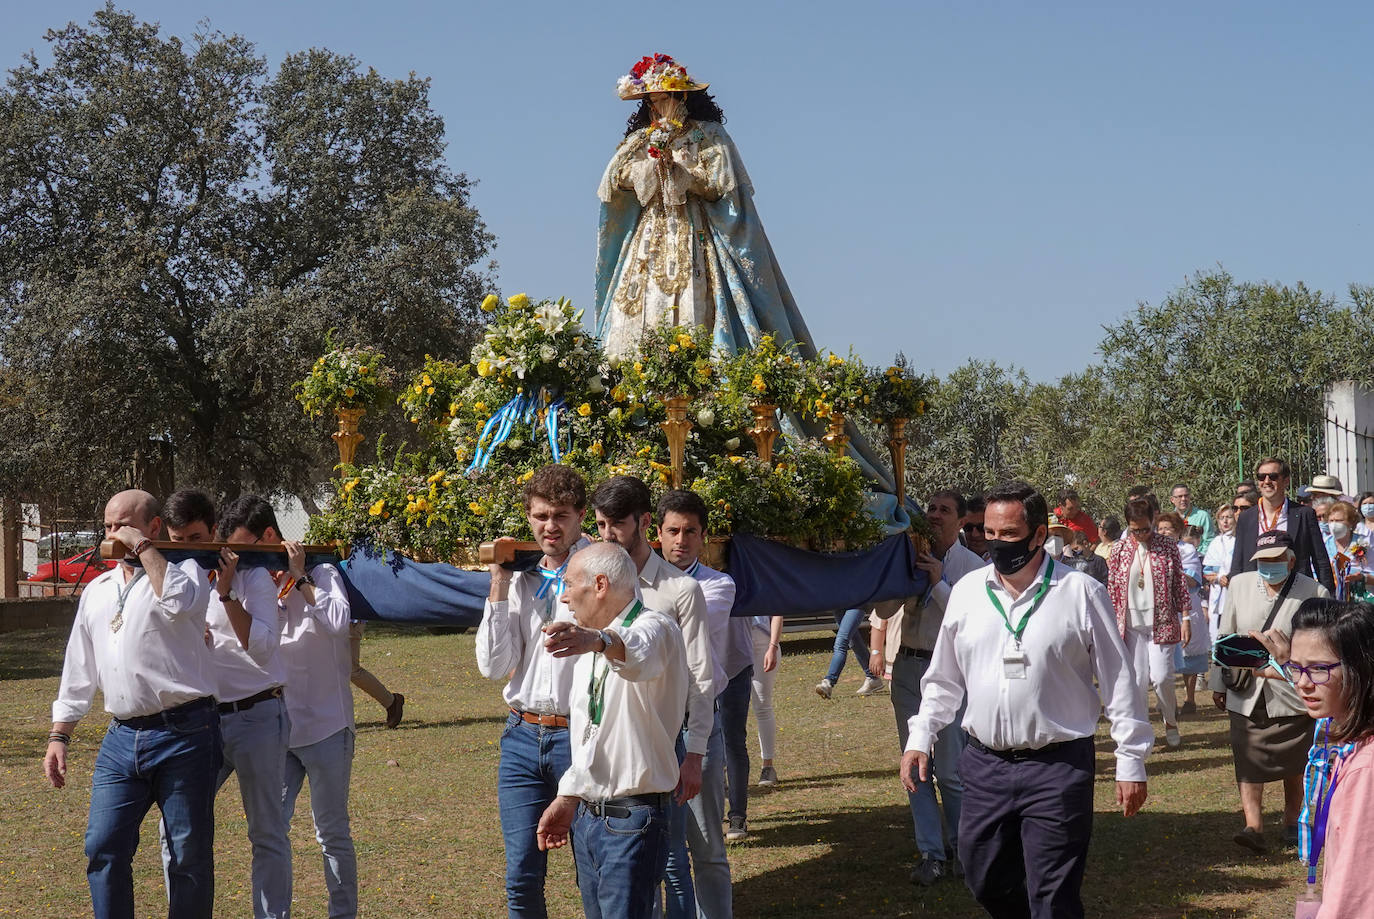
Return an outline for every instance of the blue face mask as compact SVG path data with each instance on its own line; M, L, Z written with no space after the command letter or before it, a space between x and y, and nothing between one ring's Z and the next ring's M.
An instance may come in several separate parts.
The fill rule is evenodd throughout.
M1361 514L1366 518L1374 517L1374 503L1365 503L1360 505Z
M1287 579L1289 572L1287 560L1283 559L1275 561L1262 560L1257 562L1257 571L1263 580L1272 585L1280 584Z

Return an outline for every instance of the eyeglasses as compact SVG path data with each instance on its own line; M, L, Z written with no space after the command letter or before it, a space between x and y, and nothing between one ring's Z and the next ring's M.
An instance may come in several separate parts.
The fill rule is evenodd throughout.
M1141 536L1150 536L1154 531L1148 527L1143 527L1139 528L1135 527L1130 527L1129 531L1132 535Z
M1255 477L1257 481L1278 481L1282 479L1282 475L1278 473L1257 473Z
M1303 667L1290 661L1281 666L1286 677L1292 682L1296 683L1300 676L1305 676L1314 685L1323 685L1329 682L1331 671L1341 666L1340 662L1328 664L1315 664L1309 667Z
M985 531L985 526L981 523L969 523L962 526L963 532L971 535L975 533L981 533Z

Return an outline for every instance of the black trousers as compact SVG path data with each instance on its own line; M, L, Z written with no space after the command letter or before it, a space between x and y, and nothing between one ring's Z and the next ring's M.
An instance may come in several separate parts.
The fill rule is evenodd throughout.
M959 760L964 790L959 830L959 853L969 890L994 919L1083 919L1081 887L1091 833L1093 810L1094 746L1092 738L1080 738L1040 755L1013 761L969 745Z

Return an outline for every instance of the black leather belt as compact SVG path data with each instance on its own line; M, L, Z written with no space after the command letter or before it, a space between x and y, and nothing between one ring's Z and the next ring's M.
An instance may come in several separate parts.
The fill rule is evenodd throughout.
M668 806L670 799L670 793L656 793L614 798L601 801L583 801L584 806L595 815L601 817L625 818L630 817L630 807L647 805L664 809Z
M927 660L931 659L932 652L928 650L912 648L904 645L899 648L896 656L899 658L908 657L913 657L917 659Z
M234 702L220 703L218 709L221 714L246 711L258 703L282 697L282 687L278 686Z
M124 719L118 718L113 719L121 725L136 730L146 730L165 726L165 717L171 715L186 714L202 708L207 708L213 705L212 697L207 696L169 708L155 714Z
M1023 761L1043 758L1070 745L1081 743L1085 741L1091 743L1092 738L1078 738L1071 740L1050 743L1040 748L1020 748L1004 750L997 750L988 747L970 734L968 744L977 750L1006 761Z

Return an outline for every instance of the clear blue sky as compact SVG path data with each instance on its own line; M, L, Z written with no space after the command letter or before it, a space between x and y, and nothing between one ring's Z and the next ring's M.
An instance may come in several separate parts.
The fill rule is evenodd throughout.
M639 56L659 50L673 55L713 88L754 182L757 207L817 345L885 362L901 347L919 368L943 374L973 356L1017 365L1045 381L1093 361L1101 324L1117 321L1140 301L1158 302L1191 273L1221 264L1239 279L1306 283L1345 299L1349 282L1374 282L1371 183L1374 7L1366 3L1178 2L1139 3L705 2L656 4L375 2L128 0L118 5L185 38L200 19L251 39L274 68L286 53L314 46L348 53L390 77L412 72L432 78L432 104L447 122L449 164L478 181L473 200L496 237L502 290L591 302L598 180L630 110L614 93L615 81ZM10 4L0 39L0 63L12 68L29 47L44 55L44 29L89 18L96 2Z

